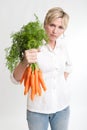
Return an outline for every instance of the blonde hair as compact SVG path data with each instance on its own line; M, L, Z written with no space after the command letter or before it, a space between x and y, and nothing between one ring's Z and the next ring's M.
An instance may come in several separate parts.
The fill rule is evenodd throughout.
M64 11L62 8L58 7L53 7L55 8L51 8L50 11L49 9L45 17L44 24L44 25L49 24L54 20L58 18L62 18L63 20L63 25L64 29L66 29L68 24L69 19L69 15L65 12Z

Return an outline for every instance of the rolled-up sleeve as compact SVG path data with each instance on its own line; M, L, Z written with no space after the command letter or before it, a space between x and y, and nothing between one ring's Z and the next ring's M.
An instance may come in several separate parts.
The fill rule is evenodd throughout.
M70 62L66 62L65 68L65 72L71 73L72 71L72 63Z

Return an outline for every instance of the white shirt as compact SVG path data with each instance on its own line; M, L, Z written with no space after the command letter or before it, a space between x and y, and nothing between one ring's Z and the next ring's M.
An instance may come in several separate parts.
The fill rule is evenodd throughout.
M41 96L35 95L33 102L29 96L30 95L30 91L27 97L27 109L34 112L44 113L48 114L50 113L54 113L63 109L69 106L70 98L70 94L69 85L68 87L67 82L64 77L64 72L66 72L70 73L71 71L71 62L70 62L66 48L64 44L58 42L53 50L51 48L48 44L41 47L41 51L37 53L37 62L39 66L43 73L43 78L45 82L47 89L46 91L42 90L42 94ZM15 80L14 77L12 80L16 81ZM17 82L18 81L14 82L17 83Z

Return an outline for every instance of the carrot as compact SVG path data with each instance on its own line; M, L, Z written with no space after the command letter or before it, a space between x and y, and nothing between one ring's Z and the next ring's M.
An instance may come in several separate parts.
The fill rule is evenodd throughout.
M29 90L30 86L30 79L31 71L31 67L29 66L27 70L27 75L25 85L24 95L26 95Z
M24 85L26 88L26 83L27 79L28 71L26 71L24 79ZM27 68L27 70L28 70L28 69Z
M32 72L31 77L31 100L33 100L35 95L35 76L34 72Z
M38 77L41 84L44 91L46 91L46 86L42 76L42 71L40 69L38 72Z
M24 85L28 87L29 85L29 80L31 73L32 69L31 71L31 67L28 67L27 72L27 76L26 85Z
M41 88L39 78L38 81L38 93L40 97L42 92Z
M38 69L36 67L34 72L35 74L35 92L37 95L38 91L38 84L39 86L38 81Z

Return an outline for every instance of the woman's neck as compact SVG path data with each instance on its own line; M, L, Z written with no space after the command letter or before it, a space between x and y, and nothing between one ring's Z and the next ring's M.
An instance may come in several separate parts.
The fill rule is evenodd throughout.
M48 43L52 49L54 49L56 44L56 41L49 41L49 43Z

